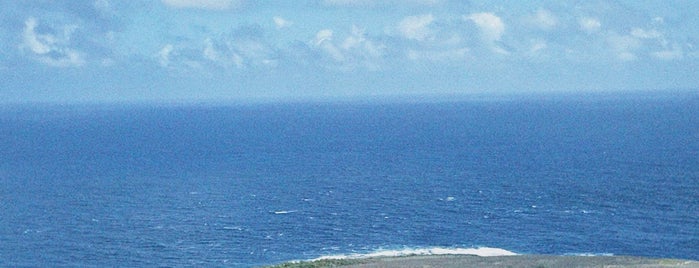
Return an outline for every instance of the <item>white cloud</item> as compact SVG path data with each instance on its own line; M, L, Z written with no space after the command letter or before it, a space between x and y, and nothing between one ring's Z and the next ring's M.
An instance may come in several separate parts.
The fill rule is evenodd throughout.
M639 28L634 28L630 31L631 36L641 39L657 39L662 38L662 34L659 31L655 30L646 30Z
M670 49L668 49L651 53L651 57L652 56L658 59L665 60L670 60L679 59L683 57L683 50L678 46L674 46Z
M332 43L333 31L329 29L324 29L317 32L316 36L313 42L315 46L319 48L325 52L329 55L336 61L343 61L345 58L338 48Z
M581 30L582 30L588 33L592 33L597 32L599 31L601 27L601 23L598 19L589 17L583 17L585 18L580 18L578 21Z
M112 7L109 1L107 0L95 0L93 3L93 8L101 14L106 16L115 15L115 12Z
M452 61L459 59L464 59L468 57L470 50L465 47L460 48L443 49L431 50L421 50L409 49L406 54L409 60L424 60L436 62L445 61L445 62Z
M361 61L364 66L376 67L374 60L382 57L386 48L384 44L379 43L367 38L364 30L356 26L352 26L350 35L345 39L340 47L352 55L354 59Z
M238 1L230 0L162 0L163 4L176 8L192 8L212 10L225 10L234 7L238 4Z
M203 55L205 59L212 61L218 61L222 60L222 57L221 57L219 52L215 49L213 43L211 39L206 39L205 42L205 46L203 51Z
M317 46L321 45L324 42L332 39L333 33L333 31L329 29L324 29L317 32L313 43Z
M348 51L353 50L360 50L366 53L370 57L378 57L382 55L382 51L384 48L384 46L375 44L374 42L366 38L364 30L356 26L352 26L351 30L351 34L345 39L340 47L343 49Z
M173 45L169 44L167 44L157 53L159 62L161 66L165 67L169 66L170 62L170 57L174 49Z
M432 32L429 26L434 20L433 14L425 14L427 15L414 16L410 16L403 19L398 25L398 30L404 38L420 41L423 41L432 37Z
M293 23L293 22L287 20L281 17L277 16L275 16L274 18L273 16L273 21L277 29L279 29L289 27L294 24Z
M531 41L531 45L529 51L530 54L537 54L539 51L544 50L548 48L548 45L546 41L544 40L536 39L538 40L533 40Z
M60 35L53 33L37 33L36 29L39 24L35 18L28 18L25 22L25 27L22 34L22 43L19 47L28 49L39 61L50 66L61 67L82 66L85 62L81 53L68 47L70 41L70 37L78 27L73 25L64 26Z
M473 13L463 18L474 23L479 28L483 42L489 47L491 51L497 54L506 55L510 54L510 52L499 44L498 44L505 31L505 25L501 18L490 12L485 12L481 13Z
M255 66L277 66L277 61L274 55L274 50L267 44L253 36L238 35L235 35L215 40L208 38L205 40L203 49L198 50L199 53L190 56L193 60L201 60L197 57L203 57L204 60L217 66L227 68L233 66L240 68Z
M531 17L530 20L535 26L541 29L546 30L550 30L554 28L558 25L558 18L553 14L549 11L544 9L539 9L534 16Z
M379 5L381 6L406 5L411 5L434 6L444 1L442 0L325 0L322 2L326 5L335 6L345 6L358 7L375 6Z
M35 32L35 29L38 25L37 19L30 18L25 21L25 26L23 34L24 44L33 52L37 54L45 54L50 52L52 48L48 45L56 42L54 37L50 35L40 35Z
M321 51L332 60L332 64L327 67L333 68L338 67L342 69L351 69L359 67L375 70L380 68L379 60L383 57L386 46L367 37L363 29L353 25L349 34L345 37L335 41L335 36L332 30L326 29L319 31L311 42L312 46Z
M641 47L641 42L637 38L628 35L624 35L612 34L606 39L615 54L617 58L623 61L631 61L637 59L635 51Z
M276 66L276 61L273 55L273 50L265 43L263 41L249 38L238 38L231 40L226 40L227 49L234 59L237 57L241 57L247 65L263 65ZM239 66L241 64L235 63Z
M470 15L465 17L465 19L469 20L476 24L479 28L485 40L491 42L500 40L505 31L505 25L499 17L492 13L486 12L481 13L474 13Z

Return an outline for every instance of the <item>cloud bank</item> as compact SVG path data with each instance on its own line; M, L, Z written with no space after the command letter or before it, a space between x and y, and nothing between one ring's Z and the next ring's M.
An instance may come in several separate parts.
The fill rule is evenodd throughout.
M476 1L421 0L401 1L343 0L319 0L292 2L259 2L236 0L168 0L140 2L104 0L81 2L62 0L34 6L13 2L4 7L0 36L0 72L7 73L18 65L28 75L40 68L53 68L58 77L69 72L60 70L84 70L84 81L124 77L129 80L160 84L211 79L220 79L214 84L287 89L298 87L310 79L331 94L359 87L381 91L399 92L403 88L420 88L437 92L557 89L573 90L577 87L587 90L639 87L666 88L699 84L692 73L699 59L697 17L687 15L699 5L682 2L672 2L661 6L651 3L637 3L632 9L616 1L554 2L502 5ZM671 74L673 78L652 76L660 71ZM142 73L159 73L151 78L142 78ZM296 83L274 82L287 79ZM13 77L24 77L18 70Z

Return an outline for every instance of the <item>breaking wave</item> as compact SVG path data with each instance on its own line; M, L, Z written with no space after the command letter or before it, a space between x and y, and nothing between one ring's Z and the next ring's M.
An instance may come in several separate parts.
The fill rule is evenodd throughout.
M469 248L454 248L433 247L429 248L413 248L394 250L379 250L374 252L366 253L332 255L322 256L311 261L321 260L344 259L357 259L383 257L394 257L418 255L470 255L486 257L495 256L509 256L518 255L518 254L504 249L487 247Z

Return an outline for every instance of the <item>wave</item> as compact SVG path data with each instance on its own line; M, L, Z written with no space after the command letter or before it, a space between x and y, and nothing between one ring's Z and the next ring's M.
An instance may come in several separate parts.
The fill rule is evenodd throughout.
M295 210L280 210L276 211L272 211L273 214L279 215L284 214L288 214L298 212Z
M484 257L499 256L508 256L519 255L519 254L500 248L483 247L473 248L455 248L434 247L430 248L413 248L394 250L381 250L368 253L344 254L323 256L310 261L342 259L358 259L384 257L394 257L418 255L471 255Z
M565 253L564 256L588 256L592 257L599 256L615 256L615 254L611 253Z

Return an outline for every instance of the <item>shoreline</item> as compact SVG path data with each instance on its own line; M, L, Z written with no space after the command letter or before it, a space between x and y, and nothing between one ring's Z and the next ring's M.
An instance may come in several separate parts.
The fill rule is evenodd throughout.
M609 256L599 255L591 256L569 255L518 255L496 256L484 256L461 254L437 254L431 255L380 256L376 257L352 258L324 258L313 260L288 262L265 267L275 268L310 267L355 267L362 268L383 267L387 268L396 267L503 267L544 267L548 268L563 267L640 267L644 268L659 267L676 267L699 268L699 261L680 259L656 258L629 256Z

